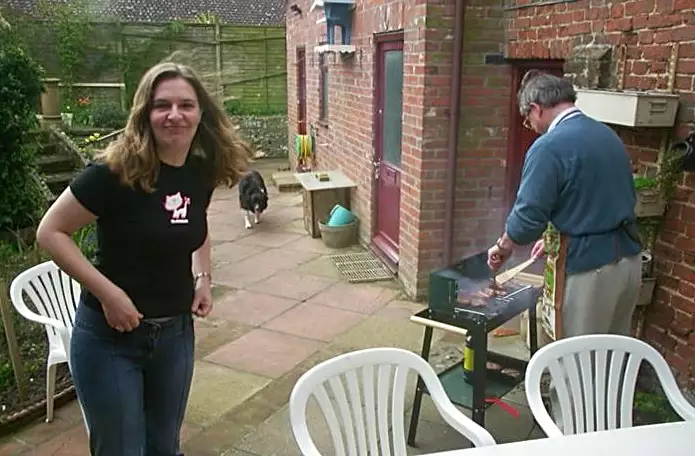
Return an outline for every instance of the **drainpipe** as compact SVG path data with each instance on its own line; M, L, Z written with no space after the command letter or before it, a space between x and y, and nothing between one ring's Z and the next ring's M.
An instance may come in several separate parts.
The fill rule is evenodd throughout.
M453 53L453 64L451 80L452 93L450 98L447 167L445 194L444 254L445 266L452 265L453 256L454 224L457 168L457 153L459 136L462 60L463 40L466 0L455 0L454 48Z

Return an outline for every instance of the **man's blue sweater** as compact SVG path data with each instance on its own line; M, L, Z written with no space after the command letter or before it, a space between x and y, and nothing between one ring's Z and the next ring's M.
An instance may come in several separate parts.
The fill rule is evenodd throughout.
M566 270L568 274L577 273L599 268L621 258L639 253L640 247L628 234L618 228L622 221L630 221L629 229L636 234L634 206L636 198L630 161L624 146L617 134L607 126L581 114L565 120L536 140L526 155L517 199L506 223L506 233L515 244L526 245L539 239L550 221L561 232L569 236Z

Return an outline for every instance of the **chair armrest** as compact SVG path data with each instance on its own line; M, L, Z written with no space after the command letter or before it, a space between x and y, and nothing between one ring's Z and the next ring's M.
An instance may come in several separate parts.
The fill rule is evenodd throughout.
M56 319L40 315L33 312L26 307L15 306L16 310L26 319L37 323L52 327L58 330L61 328L65 328L65 325L60 321Z
M676 413L682 417L685 421L695 421L695 408L685 397L678 386L672 371L663 357L657 354L649 360L654 368L662 388L668 401Z
M436 407L441 415L447 423L471 441L476 447L496 445L494 438L488 431L463 413L453 404L446 394L442 386L430 391L430 395Z
M667 399L674 410L682 418L687 421L695 421L695 409L685 397L680 390L674 380L670 382L662 382L662 387L667 398Z

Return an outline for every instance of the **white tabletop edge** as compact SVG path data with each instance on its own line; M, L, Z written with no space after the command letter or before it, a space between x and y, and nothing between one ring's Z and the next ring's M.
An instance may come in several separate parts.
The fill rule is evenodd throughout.
M556 456L585 456L589 454L606 454L612 456L652 456L656 454L660 456L691 456L695 454L695 421L684 422L680 422L641 426L610 431L594 432L555 438L546 438L481 447L425 454L424 456Z

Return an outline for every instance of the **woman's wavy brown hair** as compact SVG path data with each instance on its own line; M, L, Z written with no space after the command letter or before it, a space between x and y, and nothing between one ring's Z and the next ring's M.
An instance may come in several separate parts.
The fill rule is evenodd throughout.
M150 120L154 92L159 83L165 80L180 78L185 80L195 89L201 113L201 120L191 146L191 153L202 158L205 176L211 187L221 185L234 186L247 168L253 154L248 144L240 138L225 111L204 87L200 79L193 69L185 65L169 62L163 62L154 66L144 74L134 95L133 104L126 126L122 134L95 158L106 163L114 172L118 173L123 184L149 192L154 191L154 186L158 176L160 164Z

